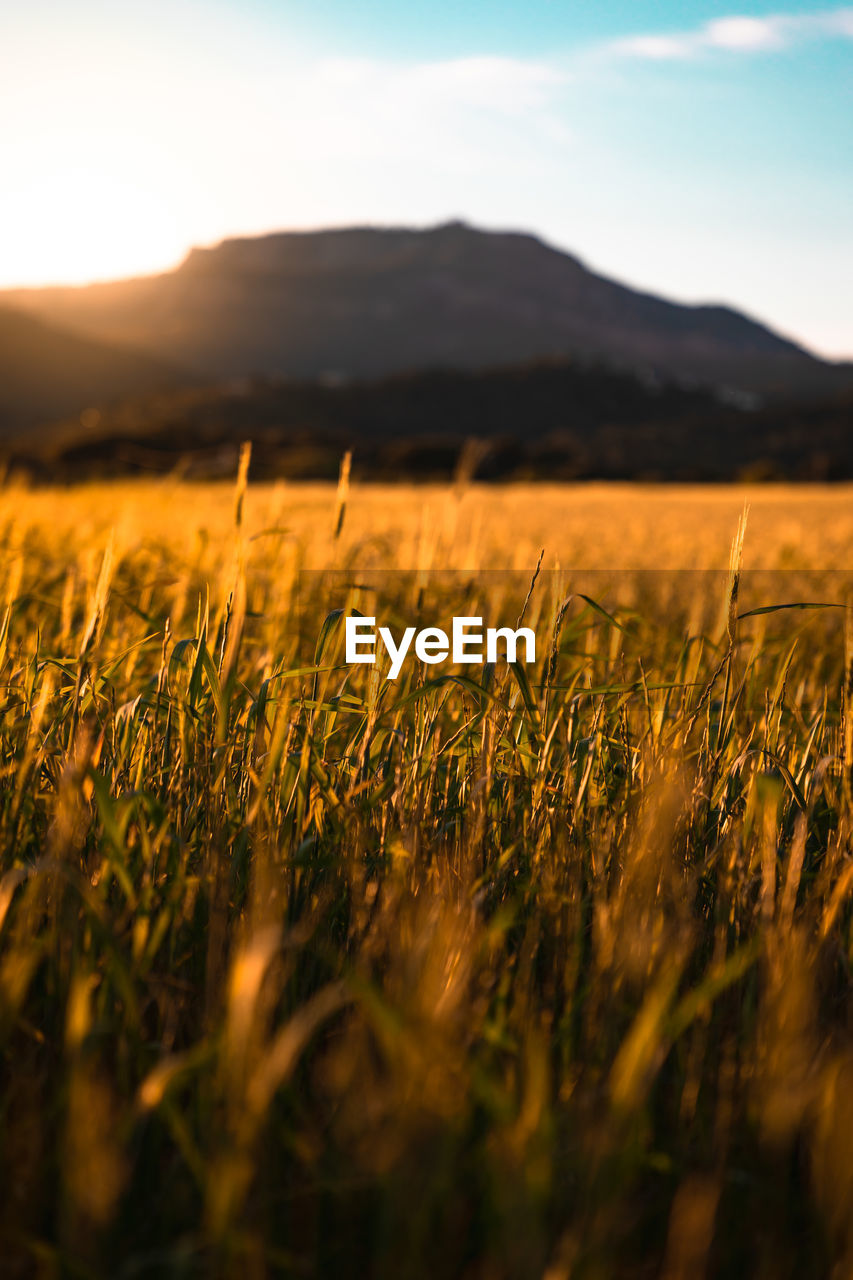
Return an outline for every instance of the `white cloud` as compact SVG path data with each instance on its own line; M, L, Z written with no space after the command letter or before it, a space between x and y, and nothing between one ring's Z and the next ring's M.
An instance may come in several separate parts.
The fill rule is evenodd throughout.
M368 88L409 103L413 100L465 106L516 114L547 108L558 90L569 80L568 75L547 62L492 56L480 56L410 64L388 63L365 59L341 58L323 60L318 69L321 80L333 89L356 93Z
M618 40L608 46L609 51L622 55L654 60L678 59L689 56L694 51L693 42L689 36L671 36L641 35Z
M802 15L770 15L763 17L736 15L713 20L694 30L660 35L643 34L614 41L607 46L607 51L622 57L661 61L693 58L707 52L762 52L778 50L807 39L842 37L853 38L853 9L845 8Z
M830 14L825 15L825 30L853 38L853 9L842 9Z
M547 106L556 91L568 78L546 63L501 57L468 57L453 60L420 64L412 73L412 84L424 92L474 106L505 111L534 110Z
M288 153L303 155L307 166L318 154L343 165L356 159L408 164L415 157L419 166L458 173L499 167L509 147L520 161L542 154L550 165L556 160L555 150L571 142L561 93L570 78L566 71L544 61L486 56L410 63L356 58L327 59L289 76L287 82L270 86L269 95L279 119L293 124L286 128Z
M704 30L705 39L709 47L739 50L759 50L780 48L785 42L786 20L781 18L728 17L710 22Z

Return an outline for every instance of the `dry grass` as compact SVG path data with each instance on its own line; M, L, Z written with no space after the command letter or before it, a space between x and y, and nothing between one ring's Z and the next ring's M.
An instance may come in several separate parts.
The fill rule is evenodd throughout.
M441 490L230 489L154 483L0 495L5 578L0 589L0 1008L3 1181L0 1246L6 1274L65 1276L377 1276L556 1277L843 1276L853 1272L853 1074L850 643L843 607L753 614L757 606L809 599L844 606L853 546L850 491L572 487ZM373 669L343 667L339 610L362 609L399 626L480 612L496 623L516 619L541 547L547 552L526 613L539 638L536 669L408 666L394 685ZM726 565L744 499L751 504L736 600Z
M298 544L305 567L322 568L356 552L359 562L412 566L432 547L436 563L447 568L533 569L542 546L547 550L547 563L590 569L707 569L727 567L732 535L745 504L750 508L748 565L753 568L801 568L847 570L853 569L853 486L645 486L622 484L471 486L460 489L429 485L419 487L364 485L351 489L339 548L333 552L337 505L334 487L327 484L279 484L253 487L245 524L249 536L273 528L284 529ZM167 480L83 486L58 496L54 490L21 491L5 499L5 510L20 527L29 524L72 536L77 545L102 542L113 527L133 545L152 538L181 555L190 554L200 532L226 551L233 532L233 494L223 485L182 485Z

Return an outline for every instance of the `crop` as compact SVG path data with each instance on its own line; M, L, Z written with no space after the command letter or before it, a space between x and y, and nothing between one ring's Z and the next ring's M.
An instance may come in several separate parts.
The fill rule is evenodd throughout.
M732 563L653 571L669 547L708 546L717 529L686 527L665 503L645 508L646 537L625 533L643 521L640 508L601 492L599 519L565 537L554 512L590 501L580 491L408 491L401 500L320 489L246 490L247 453L236 490L159 484L3 494L0 506L0 1010L2 1133L0 1250L8 1276L646 1277L848 1275L853 1267L852 732L853 662L846 577L819 562L820 547L849 548L843 505L828 497L817 542L785 542L793 515L781 508L750 569L752 522L737 533ZM412 659L392 683L382 667L344 665L342 617L355 608L400 628L469 613L536 628L537 665L430 668ZM620 521L627 569L595 565L596 549ZM535 573L545 503L555 539Z

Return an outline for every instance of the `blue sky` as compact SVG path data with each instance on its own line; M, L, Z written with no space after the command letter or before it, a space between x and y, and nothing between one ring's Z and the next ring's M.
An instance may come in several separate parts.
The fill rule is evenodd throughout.
M4 176L0 284L78 281L157 270L175 264L192 244L212 243L230 234L355 222L425 224L457 216L484 226L530 229L619 279L687 301L728 301L827 354L853 356L853 7L773 3L662 3L556 0L414 4L375 0L241 0L29 0L27 6L0 0L0 171Z

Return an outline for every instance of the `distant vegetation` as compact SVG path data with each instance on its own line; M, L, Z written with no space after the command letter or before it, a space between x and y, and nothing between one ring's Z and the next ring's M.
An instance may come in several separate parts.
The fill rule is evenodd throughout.
M58 329L30 315L0 307L0 446L5 435L25 428L27 432L73 413L75 418L89 407L177 388L192 381L185 371L179 371L163 360Z
M250 435L255 445L255 475L266 478L334 479L343 451L353 450L356 476L377 479L446 479L458 474L492 480L605 478L725 481L751 479L842 480L853 476L853 393L818 402L749 410L701 389L662 383L590 364L550 362L532 366L475 373L444 371L355 384L286 383L258 380L129 400L5 439L6 463L39 479L178 472L196 478L233 474L240 441Z

